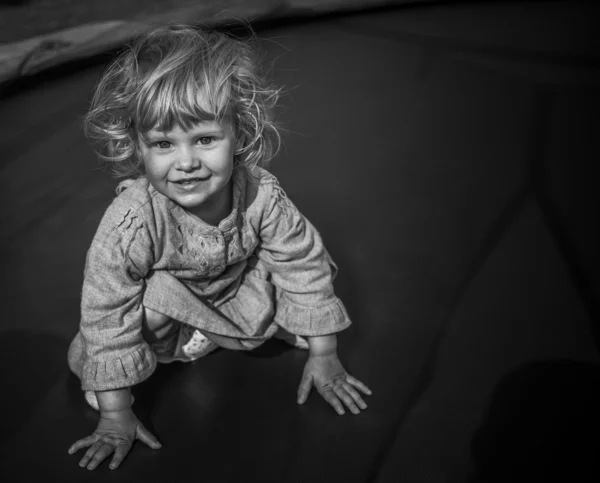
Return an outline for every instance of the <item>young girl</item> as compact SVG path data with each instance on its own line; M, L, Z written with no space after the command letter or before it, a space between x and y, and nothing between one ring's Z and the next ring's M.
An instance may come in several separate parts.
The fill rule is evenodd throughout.
M138 40L112 64L102 78L85 121L86 133L103 159L111 163L116 172L127 179L118 186L118 196L105 213L87 255L83 288L80 330L69 348L69 366L81 380L87 402L100 411L101 416L95 433L74 443L68 453L88 448L79 465L92 469L114 453L110 467L117 468L137 438L156 450L161 444L138 420L132 410L131 387L152 375L157 362L193 361L220 347L238 350L251 350L273 336L310 351L298 391L298 404L306 401L312 385L340 415L346 406L354 415L367 407L360 393L370 394L371 390L344 370L336 354L336 334L351 324L342 302L334 294L332 283L337 270L316 230L287 197L275 177L260 167L270 160L279 138L269 114L280 92L266 85L259 73L251 45L218 32L173 26L158 29Z

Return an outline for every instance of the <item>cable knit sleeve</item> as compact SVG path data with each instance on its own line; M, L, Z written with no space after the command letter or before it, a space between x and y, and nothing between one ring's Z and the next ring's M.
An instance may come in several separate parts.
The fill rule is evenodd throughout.
M144 313L142 298L145 278L151 267L153 254L151 237L140 213L117 199L106 212L91 245L87 255L82 294L80 331L84 342L84 356L82 372L82 390L108 390L131 386L142 381L151 375L156 366L156 357L148 345L143 339L141 330Z
M348 327L351 323L343 303L334 294L333 282L337 269L323 243L321 236L315 228L301 213L287 196L274 177L268 176L262 183L267 192L266 208L261 224L259 257L267 266L271 273L272 281L280 290L275 320L280 325L290 332L298 335L311 336L325 335L338 332Z

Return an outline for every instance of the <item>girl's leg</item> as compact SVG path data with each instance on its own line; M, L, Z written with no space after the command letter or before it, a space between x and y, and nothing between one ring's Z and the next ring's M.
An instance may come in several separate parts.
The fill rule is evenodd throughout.
M144 322L142 325L142 334L145 340L151 345L172 335L178 328L179 323L166 315L144 306L145 318Z
M80 332L77 332L69 347L67 359L70 370L79 378L81 379L82 374L83 358L83 342L82 337Z
M170 363L176 361L190 362L206 355L215 350L219 346L209 339L197 329L193 327L175 320L161 313L144 306L145 312L145 320L142 329L143 336L155 352L159 363Z

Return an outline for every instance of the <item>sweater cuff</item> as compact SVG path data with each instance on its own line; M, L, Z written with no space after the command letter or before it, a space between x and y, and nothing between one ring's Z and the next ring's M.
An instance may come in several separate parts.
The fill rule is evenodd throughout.
M306 307L297 305L292 303L282 294L277 303L277 309L275 317L275 322L289 332L301 336L320 336L327 335L342 331L351 325L351 321L341 300L335 296L325 303L317 307Z
M135 385L145 380L154 372L157 362L155 354L145 342L135 350L125 355L102 361L85 361L83 366L82 375L82 390L87 391L93 391L114 390Z

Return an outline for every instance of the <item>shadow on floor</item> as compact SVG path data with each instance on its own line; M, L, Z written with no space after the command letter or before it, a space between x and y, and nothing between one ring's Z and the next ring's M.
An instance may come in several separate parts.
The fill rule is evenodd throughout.
M475 470L468 481L472 483L565 481L597 481L600 474L599 452L600 418L600 365L569 360L530 362L504 377L495 389L486 415L471 444L471 449Z
M10 330L0 333L0 366L2 370L0 408L0 412L3 416L2 421L2 430L0 434L0 445L11 439L28 420L47 393L68 369L66 356L68 347L68 341L54 334L33 332L24 330Z

